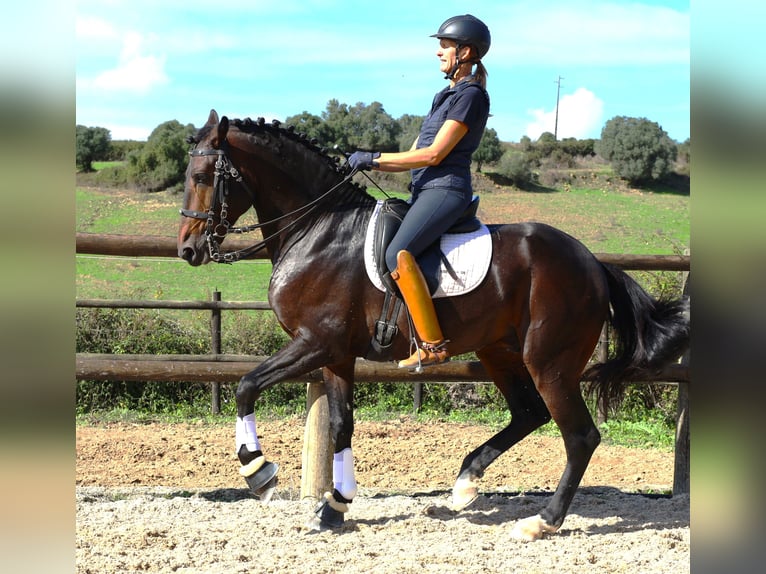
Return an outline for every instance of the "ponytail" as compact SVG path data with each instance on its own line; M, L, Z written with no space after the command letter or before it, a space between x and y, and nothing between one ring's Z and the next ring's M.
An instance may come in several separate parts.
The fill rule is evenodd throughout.
M476 68L473 74L473 81L479 84L482 88L486 90L488 72L481 61L477 61L476 64Z

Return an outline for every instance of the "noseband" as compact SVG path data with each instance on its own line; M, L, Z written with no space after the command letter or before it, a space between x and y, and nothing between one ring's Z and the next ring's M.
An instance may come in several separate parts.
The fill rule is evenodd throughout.
M219 263L231 263L264 247L265 245L259 245L257 249L250 249L229 253L220 253L219 248L220 242L230 233L244 233L257 229L260 225L245 227L232 227L228 219L228 209L229 183L232 179L243 186L250 196L254 197L252 192L245 183L241 175L228 158L224 149L194 149L189 152L190 157L217 156L215 166L213 186L214 190L213 199L207 212L184 209L179 209L182 216L206 221L205 236L211 259ZM219 222L215 224L216 211L220 212L218 216Z
M205 237L211 260L218 263L231 263L247 257L266 247L267 242L286 230L298 224L302 219L310 214L323 199L352 179L357 170L352 170L337 184L320 196L298 209L266 222L240 227L232 227L228 219L228 210L229 182L233 179L245 189L254 205L255 195L243 179L240 173L233 165L223 149L194 149L189 152L190 157L218 156L216 160L213 185L214 191L213 199L207 212L184 209L179 210L182 216L206 221ZM221 253L218 246L228 233L240 234L250 232L297 214L301 214L281 230L250 247L231 252ZM219 209L219 224L215 223L216 209Z

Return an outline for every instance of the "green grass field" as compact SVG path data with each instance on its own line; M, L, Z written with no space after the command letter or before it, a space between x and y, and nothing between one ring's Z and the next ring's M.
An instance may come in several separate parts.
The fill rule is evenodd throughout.
M560 228L582 241L591 251L605 253L662 254L682 253L689 245L690 230L689 211L689 196L635 191L622 192L593 189L573 189L567 192L534 193L504 188L501 192L481 193L480 217L487 223L503 223L532 220L542 221ZM221 291L225 300L265 300L271 266L265 261L240 262L233 265L212 264L195 268L178 259L122 258L78 255L76 259L76 293L78 298L209 299L214 290ZM166 193L142 193L78 187L76 191L76 215L77 231L95 233L144 234L174 237L179 221L180 194ZM245 223L254 222L252 215Z

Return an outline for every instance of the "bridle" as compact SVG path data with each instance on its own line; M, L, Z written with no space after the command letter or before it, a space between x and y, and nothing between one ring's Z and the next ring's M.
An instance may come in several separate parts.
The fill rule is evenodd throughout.
M255 200L255 195L226 155L225 147L228 142L224 141L224 145L219 149L194 149L189 152L190 157L216 156L213 186L213 198L210 206L206 212L186 209L178 210L182 216L206 221L205 237L211 260L217 263L232 263L248 257L265 248L269 242L283 232L295 226L302 220L312 213L320 202L352 179L357 170L351 170L342 180L320 196L303 206L269 221L246 226L234 227L228 220L228 208L229 184L232 179L242 186L250 197L253 207ZM222 253L218 247L227 234L242 234L254 231L298 214L297 218L277 232L249 247L235 251ZM216 211L218 212L219 223L215 223Z

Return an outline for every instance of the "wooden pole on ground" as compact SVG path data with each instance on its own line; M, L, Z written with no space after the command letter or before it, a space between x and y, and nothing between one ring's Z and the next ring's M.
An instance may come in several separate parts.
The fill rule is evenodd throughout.
M328 400L323 382L312 382L307 384L307 417L305 425L302 456L301 499L309 498L319 501L326 491L332 491L332 454L334 450L330 436Z
M222 353L221 334L221 310L217 308L211 309L211 354L218 355ZM220 382L214 381L210 383L211 385L211 414L220 414L221 400L221 386ZM212 300L216 302L221 302L221 292L216 289L213 293Z

